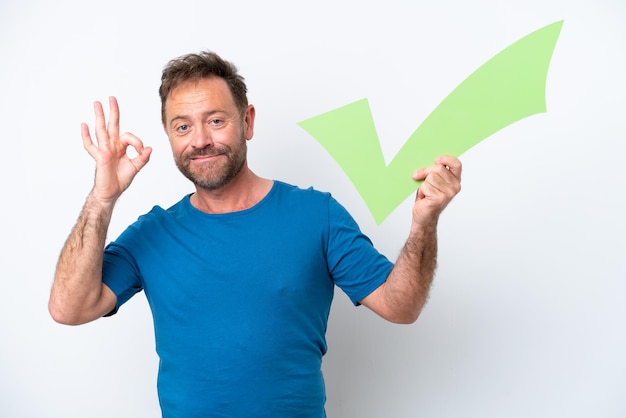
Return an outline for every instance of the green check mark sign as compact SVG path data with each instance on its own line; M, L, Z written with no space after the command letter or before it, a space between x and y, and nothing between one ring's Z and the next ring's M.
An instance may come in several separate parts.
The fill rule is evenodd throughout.
M347 175L362 197L378 225L420 185L410 177L415 169L430 165L437 156L444 154L458 156L494 133L523 118L546 111L545 88L548 69L563 22L559 21L536 31L519 40L496 55L470 75L442 101L413 133L388 166L385 162L367 99L363 99L339 108L303 121L298 124L318 141L331 155Z

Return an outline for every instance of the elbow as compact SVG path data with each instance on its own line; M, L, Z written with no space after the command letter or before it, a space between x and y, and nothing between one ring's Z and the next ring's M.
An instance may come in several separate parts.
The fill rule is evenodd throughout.
M414 304L406 305L401 309L396 309L389 312L389 318L386 318L391 322L397 324L405 325L409 325L413 324L417 321L421 314L425 305L425 301Z
M387 310L379 311L375 312L380 316L387 321L395 324L404 325L410 325L416 322L420 315L422 309L389 309Z
M417 313L405 313L400 315L396 315L385 319L395 324L404 325L410 325L415 323L419 317L420 312L415 312Z
M110 312L112 312L115 306L115 297L112 292L107 293L105 298L101 292L73 292L65 290L63 291L53 287L48 302L48 311L53 320L59 324L68 325L81 325L95 320Z
M64 325L74 325L73 321L69 317L68 315L64 314L63 310L57 306L51 301L48 305L48 311L53 320L58 323Z
M59 324L73 326L80 325L86 322L82 321L78 315L72 313L67 311L62 304L57 303L51 298L48 304L48 311L53 320Z

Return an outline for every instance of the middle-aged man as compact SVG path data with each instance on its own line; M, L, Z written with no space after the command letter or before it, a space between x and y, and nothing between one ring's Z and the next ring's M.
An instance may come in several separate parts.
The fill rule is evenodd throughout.
M246 155L247 140L253 139L255 108L248 103L246 84L233 65L211 52L185 55L169 62L163 71L161 88L162 120L178 168L195 186L195 191L167 209L156 206L105 247L106 236L115 203L149 159L152 150L130 133L119 134L119 110L115 97L109 99L110 113L106 123L102 104L95 102L95 143L86 124L82 125L83 145L96 162L95 184L60 255L48 307L55 321L66 324L82 324L113 313L135 293L144 290L153 315L159 364L158 389L163 417L324 417L325 391L320 362L326 351L325 333L335 284L343 290L356 305L361 304L393 323L413 323L425 304L436 266L438 216L460 190L461 162L452 156L441 156L432 166L415 171L414 180L425 180L417 191L408 238L395 264L379 253L344 208L327 193L295 187L280 181L258 177L248 166ZM126 152L130 146L138 152L132 159Z

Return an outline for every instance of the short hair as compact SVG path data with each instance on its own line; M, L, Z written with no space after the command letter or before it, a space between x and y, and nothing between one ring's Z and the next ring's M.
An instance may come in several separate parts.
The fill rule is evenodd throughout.
M222 59L219 55L210 51L203 51L198 53L190 53L171 60L163 69L159 91L161 102L161 113L162 121L165 125L165 104L168 97L172 90L182 83L191 80L197 81L205 78L218 77L225 80L233 97L235 104L243 115L248 107L247 88L244 78L239 74L236 66L230 62Z

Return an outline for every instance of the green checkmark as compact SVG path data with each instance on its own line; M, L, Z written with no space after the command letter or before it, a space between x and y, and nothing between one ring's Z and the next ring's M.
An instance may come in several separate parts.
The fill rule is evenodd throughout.
M435 158L443 154L458 156L499 130L526 117L546 111L545 90L548 68L563 22L559 21L536 31L519 40L493 57L468 77L441 102L414 132L387 167L385 162L367 99L363 99L339 108L303 121L298 124L317 140L333 157L350 179L367 205L378 225L412 193L416 190L420 183L412 180L412 173L415 169L431 165Z

